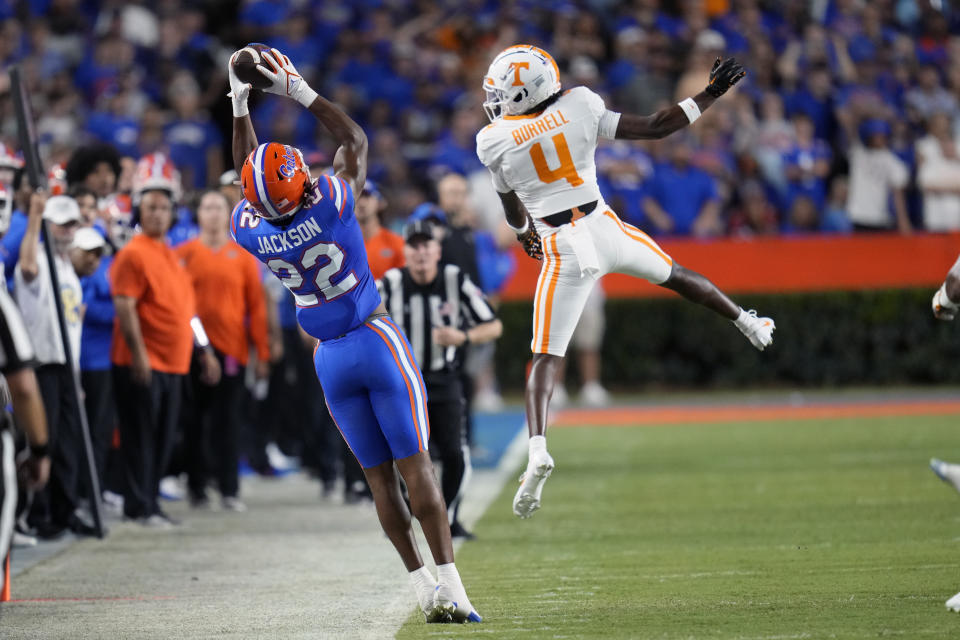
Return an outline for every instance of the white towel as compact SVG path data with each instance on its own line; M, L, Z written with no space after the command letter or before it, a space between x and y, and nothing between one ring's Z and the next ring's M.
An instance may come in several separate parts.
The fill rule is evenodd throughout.
M567 241L577 258L580 269L581 277L586 276L599 277L601 270L599 260L591 234L584 219L577 224L567 224L560 229L561 237Z

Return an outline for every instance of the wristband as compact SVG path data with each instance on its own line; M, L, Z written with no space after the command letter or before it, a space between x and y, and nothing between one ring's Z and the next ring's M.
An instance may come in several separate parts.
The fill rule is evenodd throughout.
M684 112L687 117L690 124L696 121L701 115L701 111L693 98L688 97L679 103L678 104Z
M299 87L295 89L294 94L296 95L291 94L300 104L306 108L309 108L318 96L318 93L311 88L306 82L301 79L301 83Z
M239 100L236 98L232 98L233 116L237 118L243 117L249 115L249 110L246 98Z
M201 321L196 315L190 321L190 326L193 333L195 346L202 348L210 346L210 341L205 331Z
M39 459L45 457L49 455L49 443L45 443L41 445L37 445L31 444L29 448L32 457Z
M507 225L518 235L522 235L528 231L529 227L529 218L525 218L524 225L520 228L515 227L511 225L509 221L507 221Z

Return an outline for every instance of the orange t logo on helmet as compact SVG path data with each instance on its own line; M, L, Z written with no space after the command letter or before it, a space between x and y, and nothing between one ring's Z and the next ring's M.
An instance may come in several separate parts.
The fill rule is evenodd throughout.
M519 75L520 69L529 69L530 66L528 62L513 62L510 66L514 73L514 81L512 87L521 86L524 84Z

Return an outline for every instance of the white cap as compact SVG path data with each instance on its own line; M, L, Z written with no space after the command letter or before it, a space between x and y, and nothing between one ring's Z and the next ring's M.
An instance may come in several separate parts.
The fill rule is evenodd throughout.
M57 225L64 225L70 222L80 222L82 218L79 207L75 200L68 196L58 195L47 198L42 217Z
M91 227L80 227L75 233L71 246L86 251L90 251L98 249L102 249L105 245L104 237L98 231Z

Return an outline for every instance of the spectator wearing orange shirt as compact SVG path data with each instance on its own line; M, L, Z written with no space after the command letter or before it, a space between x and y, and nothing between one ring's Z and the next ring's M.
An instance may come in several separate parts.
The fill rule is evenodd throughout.
M256 349L256 378L262 380L268 377L270 353L267 335L267 318L266 303L257 261L234 242L228 234L231 206L222 192L211 190L202 195L197 212L200 233L198 237L178 247L176 251L190 276L197 301L197 312L205 328L221 366L222 376L216 384L211 385L202 380L198 366L193 369L191 393L192 411L188 413L185 437L187 470L191 504L196 507L209 506L206 490L208 467L215 467L223 508L241 512L246 509L238 497L239 430L242 418L245 371L252 343Z
M173 222L174 210L171 190L152 187L135 195L142 231L117 253L111 271L116 318L111 356L125 479L124 516L151 527L168 528L175 524L158 506L159 482L169 462L185 384L195 343L208 346L200 321L195 317L195 298L189 275L164 239ZM211 349L204 348L202 359L205 377L213 383L220 377L219 364Z
M364 243L371 272L374 279L380 279L390 268L400 268L405 265L404 250L404 242L401 237L382 226L381 215L386 206L386 202L375 183L368 179L355 206L355 215L363 233Z

